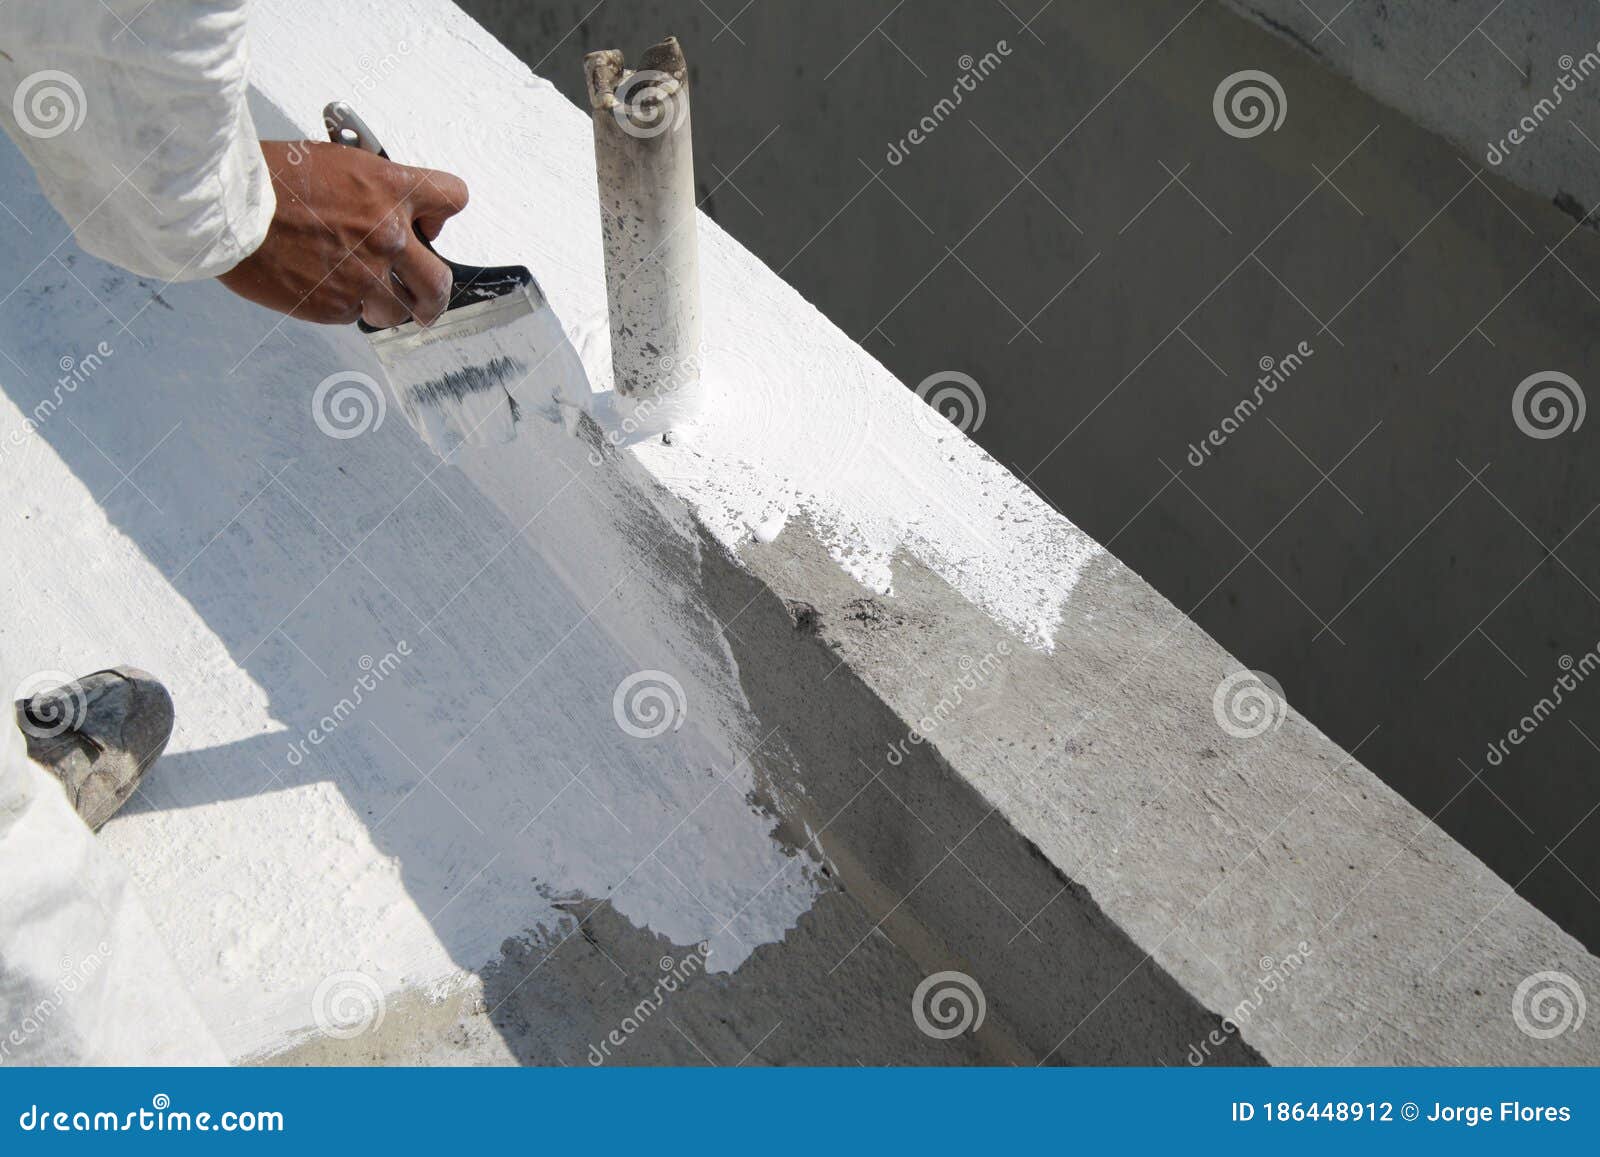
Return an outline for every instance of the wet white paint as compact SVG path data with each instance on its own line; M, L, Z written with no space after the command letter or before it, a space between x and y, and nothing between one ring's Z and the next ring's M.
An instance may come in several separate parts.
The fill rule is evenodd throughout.
M116 352L0 464L0 553L22 562L3 576L11 663L77 672L126 661L158 671L175 693L180 731L147 788L100 837L126 862L216 1036L235 1057L280 1047L316 1022L313 993L334 972L363 971L384 990L448 987L495 958L507 937L557 944L574 930L564 899L608 899L624 917L682 944L710 939L712 969L729 969L792 927L816 895L812 865L776 842L774 817L751 802L758 762L784 759L783 740L751 717L728 646L694 583L701 549L690 515L733 549L807 517L849 573L887 593L897 552L910 552L1032 644L1046 648L1077 575L1098 549L952 428L941 432L912 394L714 225L701 221L706 337L703 419L594 464L554 404L531 406L519 440L442 468L396 413L353 438L327 437L310 409L313 390L331 374L379 372L359 334L279 320L211 285L149 286L76 252L56 219L9 147L0 153L9 206L32 231L0 234L0 265L21 288L0 309L0 434L17 428L58 377L57 363L108 340ZM267 1L252 9L253 77L263 135L314 135L326 100L348 98L400 159L452 169L468 178L473 204L439 242L456 259L532 266L583 355L591 380L560 383L563 398L607 416L604 344L583 340L605 306L588 118L443 0ZM649 718L619 724L613 695L628 677L647 670L681 689L682 719L655 736Z
M737 547L776 510L809 516L843 567L875 591L892 591L895 553L909 552L1035 647L1048 648L1077 578L1101 549L951 425L941 421L881 365L720 228L701 216L699 242L704 318L704 374L693 399L694 429L678 431L671 446L641 438L637 456L726 543ZM488 263L523 262L532 268L583 355L594 391L609 394L605 289L590 117L537 76L466 15L441 0L356 1L329 12L307 0L267 0L252 14L257 87L306 132L317 130L318 95L341 86L397 158L450 169L469 181L473 205L447 228L440 245L458 259ZM553 53L542 69L581 72L582 50ZM694 99L719 100L714 76L706 76ZM366 74L350 59L349 42L362 42ZM641 29L636 51L663 30ZM326 32L306 38L308 21ZM425 46L415 32L433 29Z

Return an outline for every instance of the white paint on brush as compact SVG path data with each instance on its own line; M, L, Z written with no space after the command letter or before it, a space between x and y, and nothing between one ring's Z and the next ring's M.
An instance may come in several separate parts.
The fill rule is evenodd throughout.
M958 431L925 421L925 404L759 260L702 215L698 235L706 366L696 428L666 447L657 439L639 440L638 458L731 547L737 548L774 506L809 517L843 567L874 591L893 591L893 558L905 550L1033 645L1049 649L1064 606L1082 570L1102 549ZM354 0L329 11L306 0L267 0L252 11L256 86L311 136L318 130L318 96L342 87L360 95L357 111L382 134L393 156L460 172L471 187L472 205L442 235L440 247L458 260L489 263L521 262L533 269L583 357L603 413L610 410L602 248L590 118L451 4L436 0ZM382 84L363 84L356 59L383 59L394 67ZM553 54L544 67L581 75L581 52ZM396 47L416 27L437 30L425 51ZM715 75L699 77L701 100L718 100ZM303 31L313 14L323 34L308 39ZM359 53L349 47L377 38Z
M78 671L129 661L160 673L175 693L180 730L144 791L100 836L126 862L217 1037L235 1057L278 1047L314 1023L313 993L330 973L360 969L387 991L444 986L495 959L512 936L556 944L575 929L564 899L606 899L627 919L681 944L712 939L711 967L728 970L793 927L817 892L810 862L777 843L774 817L749 803L757 762L785 759L782 742L750 715L730 649L700 592L694 517L734 550L803 516L852 575L887 593L900 551L920 560L1029 641L1046 647L1077 576L1098 548L958 433L931 437L912 393L719 229L701 220L708 404L699 424L590 465L589 448L531 403L519 438L442 469L397 415L353 439L325 437L310 411L315 386L335 371L378 372L360 334L280 320L210 285L150 286L63 247L71 271L46 258L68 230L40 199L16 151L0 150L8 206L32 231L0 231L0 265L21 288L0 313L0 431L16 428L58 377L57 362L107 339L116 351L0 469L0 554L22 562L0 574L8 618L4 647L13 666ZM529 264L571 332L593 380L560 383L566 398L608 415L601 345L578 331L606 314L589 119L444 0L263 0L251 8L254 103L263 135L322 137L318 111L330 97L349 97L398 158L465 174L473 203L439 241L459 261ZM682 687L688 713L680 728L643 740L617 725L612 695L630 674L660 670ZM339 706L403 641L410 651L340 719Z
M447 989L499 957L508 938L534 940L542 959L576 931L565 900L605 900L627 920L682 945L711 941L710 969L733 970L758 946L780 940L814 901L813 863L775 840L776 817L751 802L761 765L784 759L783 740L752 717L731 652L699 589L700 548L686 511L624 454L592 467L588 447L544 414L530 412L516 442L477 451L460 470L440 464L391 406L383 423L341 440L319 430L310 400L330 373L375 369L359 333L278 320L212 284L153 286L65 249L71 269L41 260L65 234L8 143L0 147L0 177L27 229L0 235L0 269L26 285L0 313L0 344L14 361L0 375L0 556L0 601L23 609L5 622L4 656L15 669L83 672L125 661L156 671L171 687L179 715L175 742L134 800L98 837L126 864L209 1025L234 1058L277 1049L317 1024L316 992L327 976L359 970L386 992ZM676 726L658 733L616 690L640 671L660 672L682 690ZM26 416L53 394L60 361L105 340L114 351L27 437ZM126 336L108 311L136 321Z

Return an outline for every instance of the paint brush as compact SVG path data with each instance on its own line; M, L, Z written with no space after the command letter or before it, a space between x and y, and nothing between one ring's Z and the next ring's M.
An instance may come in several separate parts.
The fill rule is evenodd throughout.
M512 441L523 414L517 400L534 396L543 382L559 386L583 380L584 371L579 358L530 270L520 265L484 267L466 265L443 258L419 232L418 238L450 268L452 284L446 311L428 328L411 322L381 330L358 322L384 368L391 392L410 425L439 456L447 459L460 444L480 445ZM389 158L373 133L347 103L334 101L324 108L324 121L332 142L359 148Z

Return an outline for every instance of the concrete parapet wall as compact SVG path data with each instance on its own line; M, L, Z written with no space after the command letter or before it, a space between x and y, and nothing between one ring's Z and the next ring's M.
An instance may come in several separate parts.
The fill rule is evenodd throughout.
M877 362L713 223L700 222L711 363L737 367L701 426L672 441L608 447L589 418L569 417L582 445L554 421L444 481L457 514L418 519L379 564L394 575L475 562L471 549L516 548L483 597L509 622L538 627L539 645L488 617L449 633L416 678L415 736L425 742L467 714L439 697L441 668L482 678L470 728L434 765L445 768L491 714L503 731L475 771L496 788L528 782L539 764L606 760L639 823L675 817L661 789L702 775L727 816L701 822L680 865L712 863L734 835L788 855L766 883L744 871L712 897L754 907L792 864L816 865L810 907L720 971L704 970L673 1006L685 1028L655 1020L616 1060L918 1063L1567 1064L1600 1060L1594 1028L1544 1035L1527 997L1545 974L1600 994L1600 962L1269 690L1239 715L1240 664L1160 595L909 394ZM475 206L451 232L470 258L528 259L574 333L604 314L589 123L478 26L442 0L366 1L315 13L305 0L259 4L253 26L257 107L310 136L323 101L345 89L407 158L471 174ZM351 876L393 863L429 901L425 925L478 986L433 1002L424 995L440 956L389 950L412 989L394 997L387 1029L352 1041L313 1038L281 1060L512 1060L579 1063L687 946L637 913L663 913L698 932L701 877L687 867L650 882L678 905L629 908L617 899L638 870L594 869L589 894L551 899L559 927L485 926L483 890L547 889L549 860L586 860L585 831L523 840L531 821L507 840L507 867L490 878L486 832L370 847L347 840ZM748 785L696 747L679 764L617 738L609 667L574 689L552 671L501 714L501 705L579 628L595 652L643 638L658 663L694 666L695 711L749 724ZM185 929L197 970L221 955L174 881L193 887L205 864L163 872L157 823L124 837L143 857L165 926ZM945 1041L916 1022L912 992L941 972L958 972L984 994L984 1024ZM380 511L400 485L372 442L315 457L327 495L350 465ZM222 843L262 791L243 787L204 815L157 816ZM354 903L296 913L303 954L365 913ZM208 662L241 675L260 646L253 625L227 634ZM374 741L374 756L335 768L351 795L401 764ZM259 373L278 396L246 398L256 432L289 413L291 383ZM437 30L425 53L370 43L371 30L397 23ZM277 799L278 832L336 790L317 781ZM466 522L492 529L487 545L425 535ZM543 523L535 500L570 489L584 498ZM148 576L149 599L173 595L188 565ZM297 357L352 357L362 348L346 334ZM748 493L793 503L746 526ZM336 617L360 620L370 583L359 577ZM611 577L636 580L619 607L596 613ZM304 519L263 531L290 558ZM426 794L416 827L430 838L447 812ZM232 893L211 908L219 925L248 926ZM253 734L208 759L259 762ZM424 83L448 118L408 116ZM492 827L505 796L468 796ZM781 479L793 444L820 449ZM284 657L267 685L294 692ZM771 820L770 843L752 837L748 817ZM188 600L220 619L211 587Z
M721 981L728 1020L755 994L826 1037L833 977L856 975L847 998L884 1013L906 1007L902 977L960 970L982 986L990 1014L965 1059L1057 1063L1498 1064L1591 1063L1600 1057L1592 1030L1541 1039L1513 1014L1513 995L1538 974L1558 971L1589 993L1600 992L1600 962L1295 712L1270 699L1266 727L1228 725L1219 702L1241 665L1144 582L1104 552L1067 552L1076 530L953 429L932 428L880 365L713 224L701 222L709 341L718 341L717 288L738 287L720 308L760 313L771 339L736 350L741 388L770 391L772 411L737 455L719 448L716 410L688 441L619 450L668 523L683 516L702 545L680 567L720 629L763 742L751 805L781 815L780 835L799 854L817 854L859 920L818 934L808 922ZM474 104L484 140L525 143L562 182L499 183L468 238L520 237L531 246L553 304L569 319L589 317L603 296L593 242L539 232L536 221L571 218L569 202L593 194L581 175L589 125L478 27L433 0L408 0L407 9L445 21L454 35L439 46L440 99ZM833 488L770 527L730 525L725 473L759 488L785 440L806 440L808 424L839 431L840 460L819 471ZM839 509L868 513L892 501L913 502L917 527L867 585L840 541ZM288 23L277 20L258 84L291 120L308 62L287 59ZM899 493L852 494L851 461L869 450L882 461L921 463ZM494 178L510 164L473 143L440 139L436 163L467 164ZM1039 591L1051 614L1019 618L1014 591ZM881 973L851 973L865 953L888 953ZM973 553L958 559L926 545L949 538ZM1060 586L1066 552L1077 580Z
M913 922L945 951L943 968L967 963L1011 1023L1026 1025L1041 1059L1089 1064L1119 1056L1151 1063L1238 1063L1243 1054L1278 1064L1592 1064L1600 1052L1586 1031L1542 1041L1522 1032L1512 1011L1516 988L1536 972L1563 971L1590 994L1600 988L1600 962L1294 711L1258 737L1231 736L1218 724L1213 693L1240 665L1127 569L1108 559L1087 577L1052 656L1014 646L934 577L907 565L892 600L875 600L835 580L813 544L797 536L743 556L777 593L815 608L802 635L831 665L875 691L895 721L878 727L880 748L856 761L864 740L835 711L810 732L804 791L823 822L857 790L877 798L870 815L854 805L819 837L825 851L877 882L886 934ZM827 700L794 687L762 688L760 655L747 648L739 657L751 701L822 710ZM923 743L900 746L927 719L942 719ZM1206 1011L1198 1034L1187 1001ZM777 663L791 675L801 664L784 655Z
M1227 6L1290 40L1373 96L1457 144L1474 162L1548 199L1579 219L1600 203L1600 149L1595 125L1600 124L1600 10L1579 0L1559 0L1533 5L1354 3L1327 20L1297 0L1224 0Z

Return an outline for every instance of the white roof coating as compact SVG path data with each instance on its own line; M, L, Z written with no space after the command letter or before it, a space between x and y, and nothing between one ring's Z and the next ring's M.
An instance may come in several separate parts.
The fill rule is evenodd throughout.
M729 969L794 925L816 892L810 865L773 839L774 818L751 803L751 752L779 744L744 704L733 659L692 584L699 544L685 510L732 549L802 513L852 575L885 593L897 552L907 551L1033 646L1047 649L1078 574L1100 549L952 427L941 431L922 402L742 247L702 217L700 242L707 339L705 416L693 427L595 463L554 406L529 416L519 441L442 466L393 412L354 437L329 437L310 399L330 374L379 372L360 334L277 318L209 284L152 285L82 254L7 144L0 151L8 207L22 225L0 236L0 267L15 290L0 304L0 552L6 554L4 644L12 665L77 673L128 661L160 674L178 703L179 732L144 791L100 836L127 864L219 1041L238 1058L279 1048L312 1023L312 995L330 974L360 970L386 990L447 987L495 957L506 938L560 932L562 899L606 896L623 916L681 943L712 940L712 968ZM604 290L589 119L450 3L263 1L252 8L253 104L262 136L319 136L322 104L343 97L377 129L394 158L458 172L470 183L472 206L446 228L440 246L456 260L529 264L583 353L591 379L562 389L604 391ZM629 712L623 688L665 687L671 729Z

